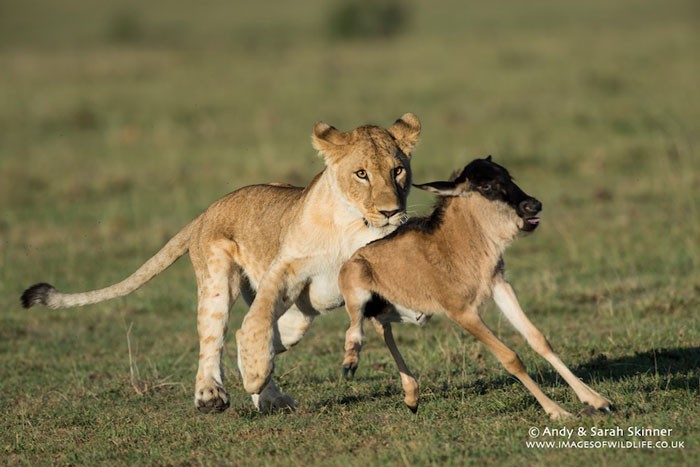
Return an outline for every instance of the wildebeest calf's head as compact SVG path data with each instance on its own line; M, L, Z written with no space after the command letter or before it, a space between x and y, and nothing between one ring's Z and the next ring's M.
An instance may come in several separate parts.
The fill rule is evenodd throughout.
M502 166L492 161L491 155L486 158L473 160L451 181L441 181L415 185L417 188L429 191L445 197L465 197L475 193L488 200L503 203L512 209L521 221L519 227L521 231L529 232L534 230L539 225L540 219L537 214L542 210L542 203L535 198L528 195L515 183L507 170Z

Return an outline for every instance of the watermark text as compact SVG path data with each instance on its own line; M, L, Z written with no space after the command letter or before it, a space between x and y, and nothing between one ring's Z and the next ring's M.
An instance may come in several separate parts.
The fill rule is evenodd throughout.
M675 437L673 428L661 427L621 426L607 427L589 426L567 427L553 427L547 426L543 427L531 426L528 431L528 438L525 442L527 448L538 449L685 449L685 442Z

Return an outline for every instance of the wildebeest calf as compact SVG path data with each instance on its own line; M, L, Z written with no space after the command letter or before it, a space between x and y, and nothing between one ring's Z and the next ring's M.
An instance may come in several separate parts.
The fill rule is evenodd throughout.
M505 168L493 162L490 157L471 161L454 180L434 182L415 186L442 196L431 216L411 220L392 234L359 249L341 269L339 283L352 322L346 336L344 370L354 372L357 367L363 337L362 324L364 318L374 318L381 328L385 342L398 366L405 394L405 403L415 412L418 406L418 385L396 347L391 330L391 322L410 322L423 325L433 314L445 314L484 343L509 372L516 377L528 388L552 419L568 417L569 413L544 394L535 381L529 377L519 357L493 334L478 314L478 307L491 295L508 320L527 340L530 346L549 362L573 389L581 401L594 409L609 411L611 402L593 390L574 375L553 351L545 337L530 321L521 308L511 286L504 278L503 250L521 233L533 231L539 224L540 201L524 193L514 182Z

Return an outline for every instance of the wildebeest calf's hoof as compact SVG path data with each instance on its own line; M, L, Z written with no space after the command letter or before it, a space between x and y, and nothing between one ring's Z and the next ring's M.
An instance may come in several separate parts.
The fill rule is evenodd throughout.
M593 416L602 413L607 415L611 414L611 410L610 406L604 406L598 409L590 404L585 404L583 409L579 413L580 416Z

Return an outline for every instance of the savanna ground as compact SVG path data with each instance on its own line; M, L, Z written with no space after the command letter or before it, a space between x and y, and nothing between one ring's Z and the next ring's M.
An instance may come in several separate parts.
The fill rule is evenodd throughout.
M332 2L156 2L8 1L0 7L0 458L4 464L269 464L292 465L507 463L516 464L698 465L699 455L700 308L699 9L695 1L483 2L445 1L408 3L408 27L393 38L346 39L327 33ZM483 347L447 320L436 318L423 329L398 325L397 340L422 387L422 404L416 416L403 406L399 379L389 355L371 331L356 380L345 382L340 374L346 316L342 310L317 320L302 344L277 360L278 382L301 403L297 413L262 416L254 411L237 375L233 332L229 336L225 361L233 406L221 415L201 416L191 404L197 359L195 282L186 257L130 297L75 310L20 309L19 295L30 283L48 281L65 291L81 291L114 283L129 274L211 201L240 186L263 181L307 182L323 166L308 143L313 123L320 119L345 129L369 122L387 125L405 111L417 112L424 124L423 140L413 156L414 178L418 183L442 178L474 157L491 154L512 171L523 188L544 202L543 224L535 234L516 242L506 255L509 276L526 310L574 372L616 403L614 413L552 423L520 384L506 373ZM551 428L632 427L673 429L669 437L604 437L613 441L684 442L683 449L528 449L529 428ZM576 413L582 408L563 382L488 304L482 314L499 335L517 351L548 394ZM410 200L412 214L428 211L432 198L414 191ZM237 304L229 328L238 329L245 309ZM590 434L571 440L596 441Z

